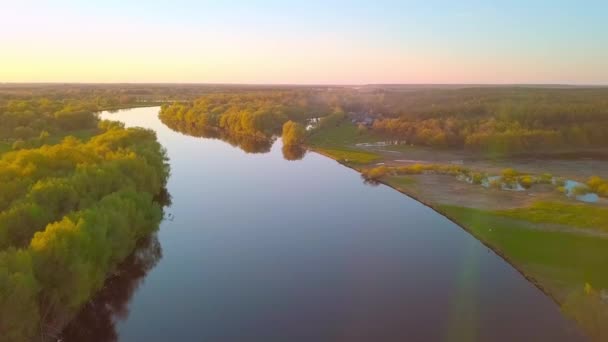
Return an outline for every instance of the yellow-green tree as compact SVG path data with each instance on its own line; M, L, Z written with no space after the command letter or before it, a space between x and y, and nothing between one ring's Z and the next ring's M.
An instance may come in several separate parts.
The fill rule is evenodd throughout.
M306 135L306 131L302 125L297 123L290 120L286 122L283 126L282 135L283 144L286 146L298 146L304 144Z

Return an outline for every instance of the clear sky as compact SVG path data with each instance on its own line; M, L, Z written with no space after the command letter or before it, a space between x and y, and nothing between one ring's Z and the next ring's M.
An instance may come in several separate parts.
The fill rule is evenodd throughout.
M158 82L344 84L389 83L541 83L608 84L608 0L566 0L406 1L353 1L310 0L290 1L234 0L230 1L144 0L0 0L0 82Z

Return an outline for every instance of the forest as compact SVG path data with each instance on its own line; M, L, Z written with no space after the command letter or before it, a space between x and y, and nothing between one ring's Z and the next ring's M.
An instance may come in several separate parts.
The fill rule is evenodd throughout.
M192 127L217 128L232 135L244 135L266 141L276 134L280 134L284 123L290 120L302 122L306 119L326 115L330 108L321 96L311 91L270 91L268 92L250 92L231 94L215 94L203 96L191 102L177 102L163 106L159 115L161 120L170 127L180 124Z
M600 88L572 89L547 88L543 89L521 87L517 88L498 87L493 88L437 89L379 93L364 95L344 105L355 110L366 110L376 117L373 127L374 132L411 144L443 148L463 148L473 151L500 153L506 154L535 151L547 151L565 149L599 149L608 147L608 137L604 132L608 132L608 90Z
M121 124L99 120L94 112L99 104L82 101L78 103L68 100L21 99L3 102L0 111L2 122L2 139L15 142L48 132L65 136L57 143L39 142L38 146L18 146L0 155L0 330L3 334L3 341L25 341L51 333L67 322L101 287L108 276L134 249L138 241L156 230L162 217L161 198L169 172L166 156L153 131L135 128L124 128ZM69 134L80 129L91 129L88 139L79 139Z
M246 135L259 139L266 139L280 132L282 125L289 120L301 123L310 118L324 117L319 128L335 125L343 120L368 117L374 120L370 127L373 134L407 144L444 148L465 149L475 152L502 154L515 154L523 152L602 149L608 146L608 137L604 132L608 131L608 90L601 88L538 88L516 87L452 88L358 89L340 87L327 91L308 89L291 89L207 94L190 101L177 101L163 106L160 116L162 121L170 126L218 128L233 135Z

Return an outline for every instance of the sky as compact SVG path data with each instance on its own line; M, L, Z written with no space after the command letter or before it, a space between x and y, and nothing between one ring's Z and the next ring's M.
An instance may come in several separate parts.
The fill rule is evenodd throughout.
M578 1L546 0L474 1L405 0L347 1L273 1L251 0L214 1L44 0L0 0L0 82L131 82L289 84L455 83L492 84L530 83L535 84L608 84L608 1L582 0Z

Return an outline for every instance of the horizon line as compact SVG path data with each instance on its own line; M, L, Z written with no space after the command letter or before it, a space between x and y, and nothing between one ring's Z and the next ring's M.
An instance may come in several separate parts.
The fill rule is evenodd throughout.
M520 83L423 83L271 83L245 83L223 82L130 82L92 82L84 81L80 82L44 81L38 81L34 82L0 82L0 85L198 85L221 86L308 86L337 87L358 87L381 86L537 86L568 87L608 87L608 82L604 83L528 83L524 82Z

